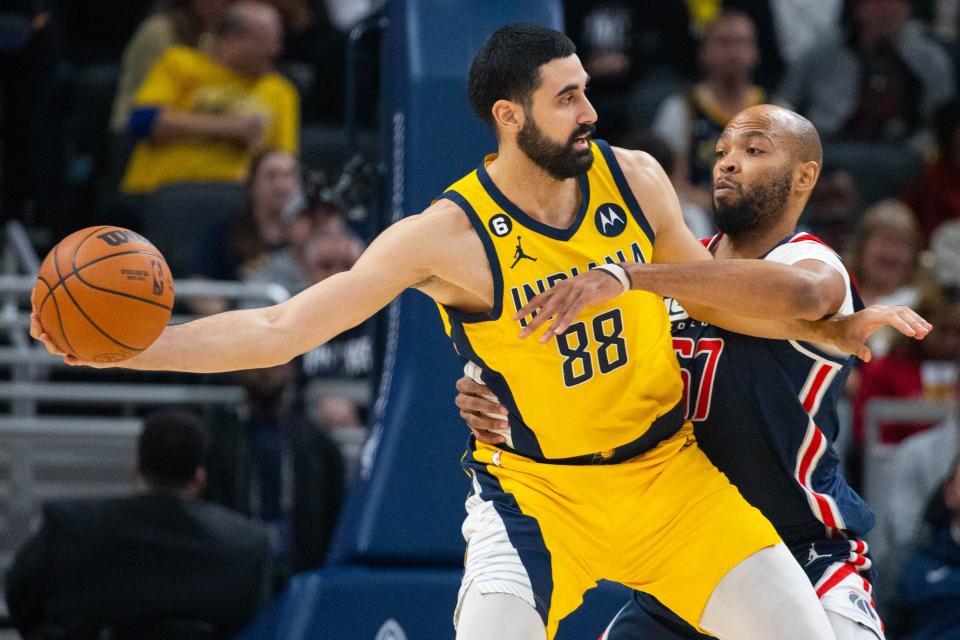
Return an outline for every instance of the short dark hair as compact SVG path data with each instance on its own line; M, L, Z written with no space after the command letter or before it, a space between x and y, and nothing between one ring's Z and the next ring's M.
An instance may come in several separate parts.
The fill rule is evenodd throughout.
M539 87L541 80L539 67L555 59L568 57L576 53L576 45L564 34L552 29L529 23L517 23L502 27L492 34L473 59L469 74L469 97L472 107L479 118L491 128L495 128L492 107L500 99L516 101L529 106L530 95Z
M751 16L744 11L736 8L727 8L722 10L705 24L701 32L699 41L702 45L708 38L713 36L717 26L726 21L732 19L746 19L756 28L755 22Z
M167 410L153 413L145 417L143 429L138 439L138 471L148 483L160 486L174 488L183 488L192 480L198 468L203 467L206 450L206 436L200 421L195 415L182 411Z
M238 4L228 7L214 28L214 33L218 38L222 38L246 35L250 28L247 17L244 12L244 8Z

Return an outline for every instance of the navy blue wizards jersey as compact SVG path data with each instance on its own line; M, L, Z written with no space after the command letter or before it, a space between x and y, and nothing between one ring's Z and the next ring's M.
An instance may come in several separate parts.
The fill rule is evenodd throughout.
M839 428L836 404L852 365L852 358L830 354L812 345L795 341L759 339L729 332L690 318L676 301L667 299L673 342L684 375L686 416L693 422L699 446L750 502L768 518L788 545L827 538L860 537L872 528L875 518L865 502L848 486L839 470L839 459L832 446ZM836 268L845 278L848 292L840 312L851 313L864 307L838 255L812 235L799 233L783 240L763 258L791 265L803 260L818 260ZM712 250L721 236L715 236L704 244Z

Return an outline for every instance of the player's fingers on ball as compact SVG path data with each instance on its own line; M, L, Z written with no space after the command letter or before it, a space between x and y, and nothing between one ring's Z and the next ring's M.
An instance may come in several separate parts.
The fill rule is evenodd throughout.
M30 322L30 329L29 331L32 338L39 339L43 331L42 326L39 318L39 314L34 311L31 313Z
M61 351L48 335L45 333L41 333L37 339L40 340L48 352L54 355L67 355L65 352Z

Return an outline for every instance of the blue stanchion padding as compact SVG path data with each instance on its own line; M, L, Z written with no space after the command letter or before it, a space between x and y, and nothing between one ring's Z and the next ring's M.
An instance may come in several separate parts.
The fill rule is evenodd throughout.
M434 303L418 292L407 292L389 309L390 325L379 396L372 415L373 437L362 461L362 477L349 495L330 554L333 564L351 564L461 566L464 549L460 528L469 481L458 465L469 434L453 403L455 381L463 368L443 331ZM383 159L388 165L390 204L395 219L423 210L444 188L480 163L484 155L496 149L494 137L471 113L467 96L467 77L471 58L490 34L504 24L523 20L562 29L562 11L559 0L484 0L391 0L387 7L388 26L383 38L381 72Z
M416 640L453 640L455 635L452 620L461 573L454 570L429 570L368 569L357 567L324 569L295 576L282 596L234 640L373 640L377 638Z

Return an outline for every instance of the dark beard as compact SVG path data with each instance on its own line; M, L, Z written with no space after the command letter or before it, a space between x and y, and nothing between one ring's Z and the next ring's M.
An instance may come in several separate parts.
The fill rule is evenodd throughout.
M737 236L764 230L778 221L782 214L792 189L792 168L787 168L782 174L771 180L761 183L741 192L738 200L732 204L722 205L715 203L714 222L719 230L729 236Z
M592 125L582 125L572 134L566 143L558 144L547 138L528 114L523 127L517 135L517 143L519 147L530 160L555 180L564 180L582 175L588 171L593 161L592 149L581 151L572 149L575 138L587 134L593 133L596 128Z

